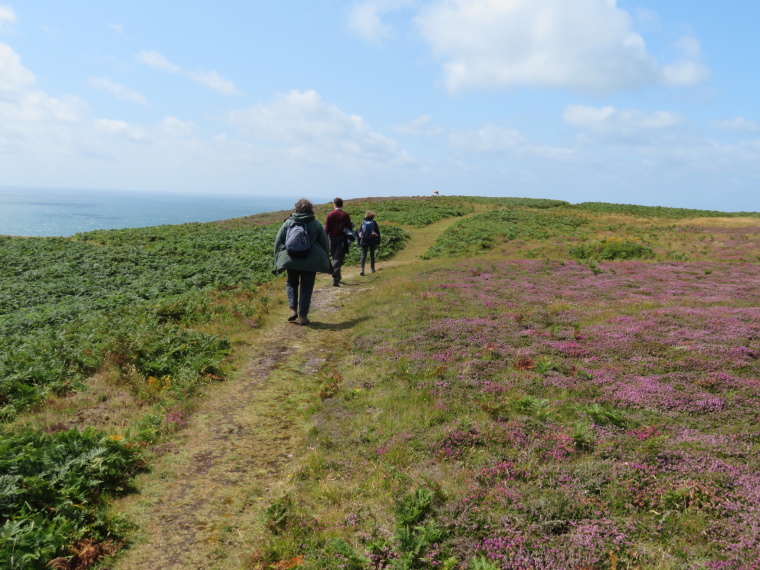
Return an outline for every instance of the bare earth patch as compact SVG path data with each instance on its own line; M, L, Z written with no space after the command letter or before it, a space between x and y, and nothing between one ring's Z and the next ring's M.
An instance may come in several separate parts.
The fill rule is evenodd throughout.
M256 348L257 353L233 379L210 390L184 428L158 451L164 454L153 461L153 470L135 481L139 492L124 499L115 507L140 526L139 539L119 557L114 569L225 568L246 568L259 547L251 541L261 524L261 511L271 500L303 443L304 431L297 402L291 401L289 386L316 373L330 360L330 345L339 346L342 332L351 323L341 323L340 307L347 296L363 287L353 277L346 286L338 288L323 284L315 290L310 317L313 325L304 328L282 320L263 336Z

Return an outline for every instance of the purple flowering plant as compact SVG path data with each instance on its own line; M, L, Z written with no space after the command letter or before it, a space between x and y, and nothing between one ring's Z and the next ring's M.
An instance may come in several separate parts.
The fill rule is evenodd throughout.
M630 228L611 226L616 233L649 244L655 259L589 263L567 259L511 259L514 237L481 249L505 253L437 263L400 285L386 284L395 304L358 327L352 349L362 355L355 377L376 376L371 387L356 398L328 401L312 444L328 458L351 454L354 476L342 480L350 507L376 501L361 522L339 528L340 534L370 561L366 568L491 568L503 569L628 568L760 568L760 263L760 230L752 228L668 224L656 221ZM525 237L526 248L561 251L554 239L569 227L566 243L607 238L595 223L578 221L579 214L546 213L559 223L555 231ZM402 540L390 504L416 489L429 489L433 497L424 515ZM342 472L327 465L308 476L318 482L340 477ZM439 250L451 256L456 240L449 240Z

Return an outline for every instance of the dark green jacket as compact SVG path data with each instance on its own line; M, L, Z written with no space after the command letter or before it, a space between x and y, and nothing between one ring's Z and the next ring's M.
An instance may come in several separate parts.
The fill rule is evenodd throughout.
M332 265L328 257L329 241L326 233L320 222L315 219L313 215L300 213L293 213L281 226L275 239L274 248L274 273L278 274L288 269L313 272L332 273ZM302 258L293 258L288 255L285 245L286 230L291 224L293 220L305 223L312 246L307 256Z

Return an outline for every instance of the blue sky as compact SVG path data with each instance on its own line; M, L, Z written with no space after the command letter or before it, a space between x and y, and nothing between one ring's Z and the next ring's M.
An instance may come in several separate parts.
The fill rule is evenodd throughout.
M311 197L315 198L443 194L538 197L742 211L760 211L760 102L756 96L760 53L755 39L760 3L740 0L722 6L715 2L594 0L444 0L176 1L26 1L0 5L0 186L47 187Z

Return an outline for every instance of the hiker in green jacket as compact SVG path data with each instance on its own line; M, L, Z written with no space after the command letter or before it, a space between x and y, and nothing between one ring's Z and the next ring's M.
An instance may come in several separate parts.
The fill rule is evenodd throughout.
M301 199L295 203L294 213L284 221L277 234L274 245L274 273L278 274L287 271L286 290L290 312L288 320L303 325L309 325L308 313L317 272L332 274L333 268L328 256L329 246L328 237L321 223L314 218L313 205L308 199Z

